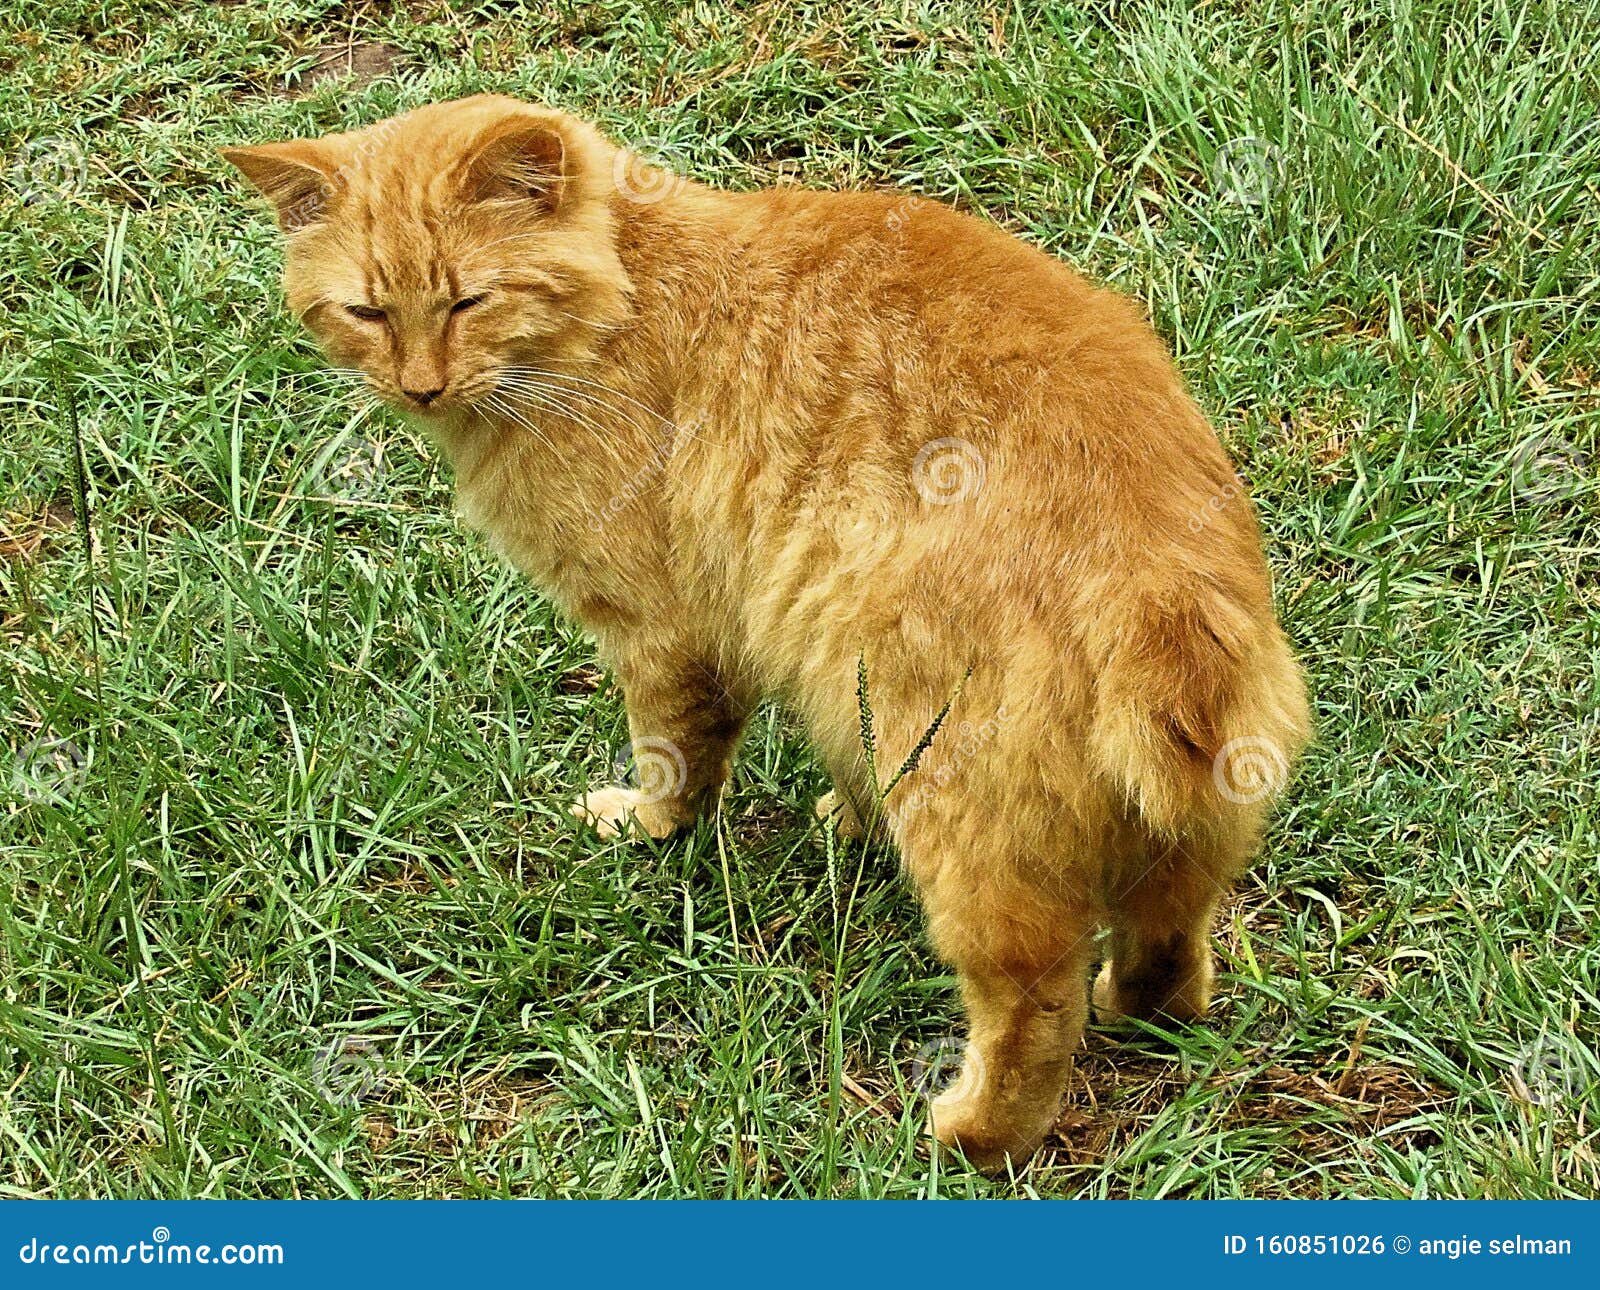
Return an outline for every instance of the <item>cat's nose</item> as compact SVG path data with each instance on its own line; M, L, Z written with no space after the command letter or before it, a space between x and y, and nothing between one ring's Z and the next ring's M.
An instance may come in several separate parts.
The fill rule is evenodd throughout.
M422 407L428 407L443 391L443 387L433 389L417 391L419 390L402 389L402 393Z

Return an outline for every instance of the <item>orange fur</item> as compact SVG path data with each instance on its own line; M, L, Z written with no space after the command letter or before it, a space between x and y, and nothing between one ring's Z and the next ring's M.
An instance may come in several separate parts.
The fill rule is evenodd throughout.
M1256 847L1270 799L1308 735L1302 678L1275 618L1254 515L1218 441L1138 310L1038 251L978 220L917 198L785 190L735 195L657 172L570 117L505 99L481 97L419 110L360 132L227 153L276 204L286 230L288 302L338 361L362 368L381 395L422 418L454 465L462 514L591 632L624 687L632 734L656 781L588 794L575 809L603 830L671 831L714 799L752 703L777 695L801 714L838 790L828 803L848 828L876 808L858 731L857 659L869 668L880 768L898 768L948 703L949 714L916 766L884 801L884 819L924 900L934 945L960 972L971 1025L966 1077L933 1105L937 1135L988 1169L1033 1151L1054 1118L1083 1019L1095 928L1110 923L1115 953L1095 994L1104 1011L1199 1015L1210 1000L1207 924L1223 890Z

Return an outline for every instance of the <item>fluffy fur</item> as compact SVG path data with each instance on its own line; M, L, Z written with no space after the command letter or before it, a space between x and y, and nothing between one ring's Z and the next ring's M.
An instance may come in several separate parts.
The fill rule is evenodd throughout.
M422 108L356 133L231 150L226 155L275 202L287 234L287 300L332 356L425 424L454 465L461 513L594 636L623 687L642 782L585 794L574 809L603 831L671 832L713 803L753 704L776 695L802 715L836 788L820 805L848 831L881 817L922 897L934 946L959 971L970 1027L963 1078L933 1104L936 1135L986 1169L1026 1158L1053 1123L1084 1021L1097 928L1110 926L1112 954L1094 993L1102 1012L1193 1017L1207 1009L1212 977L1208 927L1219 898L1257 845L1269 803L1308 734L1302 678L1275 618L1255 517L1223 449L1134 305L982 221L914 197L802 191L722 192L657 171L568 116L494 96ZM869 676L880 783L869 782L856 698L861 659ZM916 766L880 801L883 784L938 723Z

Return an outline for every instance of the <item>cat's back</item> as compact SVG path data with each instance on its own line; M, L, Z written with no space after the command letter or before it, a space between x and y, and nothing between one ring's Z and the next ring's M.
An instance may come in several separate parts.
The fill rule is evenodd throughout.
M1158 418L1193 449L1212 435L1192 403L1168 352L1134 301L1091 282L1057 258L980 217L907 193L779 189L739 195L722 211L736 304L729 310L745 353L758 337L789 354L805 345L829 371L857 370L866 351L892 355L900 373L977 404L1013 403L1018 387L1050 392L1059 407L1076 402L1137 404L1166 411Z
M1121 326L1144 338L1151 334L1136 308L1120 296L1095 286L1062 261L985 219L934 200L906 193L778 189L743 195L730 223L732 240L747 263L796 285L818 279L843 282L857 295L886 289L895 305L920 304L949 323L969 319L987 319L985 331L992 339L998 319L1035 324L1052 330L1082 322Z
M987 458L1032 462L1033 470L1017 473L1015 502L1034 500L1059 521L1080 510L1084 521L1112 508L1135 520L1134 529L1174 531L1212 496L1233 492L1238 482L1213 430L1190 396L1166 348L1134 301L1092 283L1059 260L987 221L935 201L903 194L785 189L744 195L733 207L727 246L740 269L728 318L742 363L757 353L784 388L770 406L820 437L811 458L842 454L854 462L880 460L889 475L930 441L956 435ZM1257 542L1247 507L1211 526L1213 542L1222 527L1246 551ZM793 418L795 408L810 409L816 416Z

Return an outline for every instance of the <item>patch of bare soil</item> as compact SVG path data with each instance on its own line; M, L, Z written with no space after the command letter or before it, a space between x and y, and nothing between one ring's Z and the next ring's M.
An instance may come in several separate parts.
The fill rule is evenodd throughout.
M359 40L352 38L306 51L314 54L314 60L310 68L295 74L281 89L288 97L302 97L330 82L349 80L356 89L391 73L404 65L407 56L399 47L382 41Z
M0 560L28 565L37 559L48 537L53 533L69 532L75 524L75 515L71 502L59 497L30 513L0 514Z
M1272 1063L1259 1069L1215 1073L1207 1085L1223 1092L1218 1118L1221 1129L1264 1123L1291 1125L1300 1158L1311 1160L1348 1151L1349 1137L1371 1135L1445 1106L1452 1094L1413 1072L1385 1063L1362 1064L1359 1043L1349 1053L1332 1057L1322 1069L1298 1070ZM1063 1111L1039 1158L1043 1164L1067 1167L1101 1162L1142 1131L1190 1082L1177 1061L1131 1051L1114 1037L1091 1032L1075 1067ZM1437 1136L1421 1124L1387 1139L1392 1147L1434 1145Z
M1206 1082L1222 1096L1210 1106L1220 1129L1263 1124L1289 1126L1295 1161L1333 1159L1350 1154L1352 1138L1369 1137L1442 1108L1453 1094L1410 1071L1383 1062L1362 1063L1359 1039L1343 1052L1332 1054L1315 1069L1294 1069L1281 1065L1216 1072ZM1057 1122L1036 1158L1036 1166L1065 1170L1098 1166L1142 1133L1192 1082L1177 1058L1130 1048L1125 1039L1090 1030L1079 1053ZM844 1091L855 1101L887 1120L896 1120L903 1108L890 1082L877 1071L844 1074ZM1423 1123L1384 1136L1391 1149L1437 1146L1438 1136ZM1281 1195L1295 1195L1287 1184Z
M558 1095L555 1086L547 1080L493 1073L475 1078L463 1086L424 1090L428 1114L420 1118L383 1109L369 1112L363 1121L369 1146L378 1155L399 1149L417 1151L434 1156L448 1156L453 1148L465 1144L481 1151L521 1131L528 1119Z
M597 667L591 664L581 664L564 673L557 682L556 687L559 693L566 695L581 695L597 693L602 687L605 678L603 672Z

